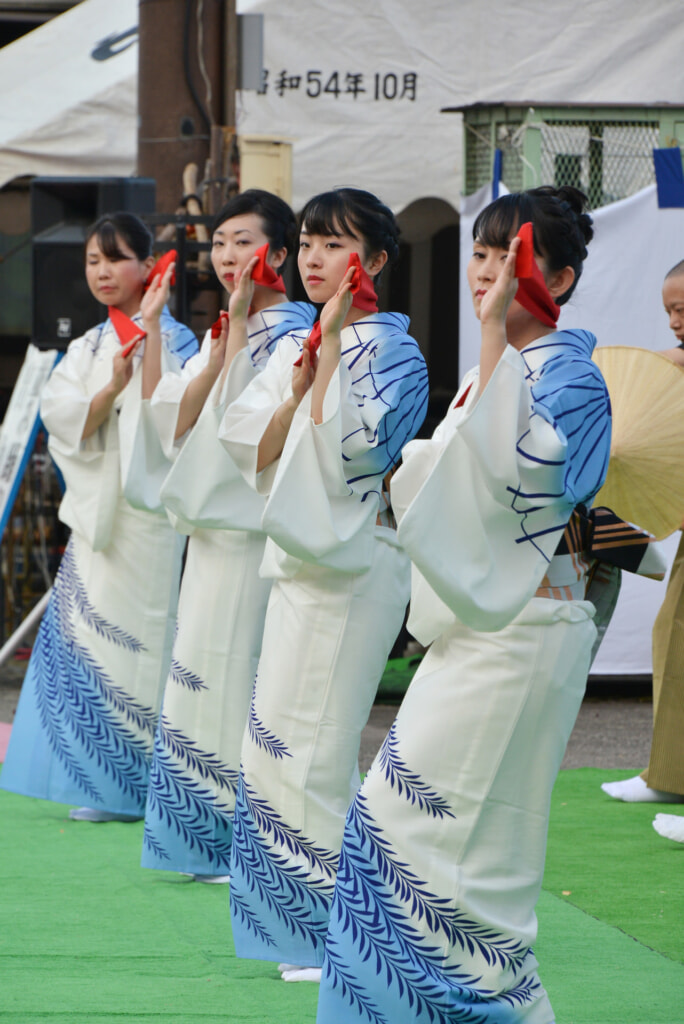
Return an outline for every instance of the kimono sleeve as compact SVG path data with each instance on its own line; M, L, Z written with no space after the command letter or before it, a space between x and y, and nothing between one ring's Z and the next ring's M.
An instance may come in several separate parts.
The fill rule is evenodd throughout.
M142 398L142 368L139 364L124 392L119 418L122 484L125 496L133 507L156 513L163 513L164 508L159 494L172 462L172 455L165 445L152 411L152 401ZM161 363L162 379L180 378L197 355L183 362L190 352L197 353L197 344L193 334L165 312L161 320L162 336Z
M372 359L350 364L341 361L328 386L324 400L322 422L316 425L311 416L311 393L307 394L297 410L284 448L262 522L266 532L288 554L303 560L350 572L367 571L371 566L375 527L383 475L399 460L402 445L417 431L424 417L427 399L427 376L424 361L415 342L405 335L393 335Z
M242 529L260 533L264 499L246 481L227 449L218 438L219 430L231 399L237 399L257 373L246 349L235 356L224 383L217 380L195 424L186 439L162 487L161 497L177 529L190 534L195 528L213 529Z
M407 446L403 465L392 481L393 505L399 521L399 539L415 563L411 630L420 638L434 639L446 624L446 610L473 630L496 631L512 621L532 597L554 552L573 508L578 501L591 501L605 474L610 442L609 404L604 384L595 377L589 395L574 387L573 370L530 386L520 354L508 347L483 393L472 396L463 409L453 410L439 440Z
M264 367L228 406L219 427L219 439L249 486L262 495L269 495L278 466L279 459L257 474L258 448L264 433L278 407L292 394L291 380L293 364L301 352L302 342L307 334L298 332L283 336ZM239 385L233 385L232 377L237 378L246 372L245 360L236 358L229 370L228 383L232 394L239 389Z
M159 437L164 454L171 461L176 457L189 432L177 439L176 433L181 401L189 384L207 365L210 349L210 332L206 333L200 351L187 360L181 369L166 367L149 403L149 415Z
M408 335L393 331L375 346L369 359L349 362L349 377L341 381L339 393L342 458L349 483L357 490L365 490L364 481L383 476L399 462L403 448L417 433L426 415L428 395L428 378L425 360L415 340Z
M41 418L51 437L57 441L62 452L79 455L86 450L102 450L103 438L97 431L90 445L81 441L90 406L92 396L88 388L84 367L88 359L87 349L95 342L94 331L72 342L62 360L55 366L42 392L40 407Z
M41 399L41 417L49 433L49 449L64 478L66 489L60 508L60 518L87 541L95 551L106 547L110 538L120 486L119 443L116 414L111 414L91 436L81 440L90 407L92 395L88 385L88 371L92 361L92 352L97 340L95 332L90 332L82 338L72 342L65 356L56 366L46 384Z

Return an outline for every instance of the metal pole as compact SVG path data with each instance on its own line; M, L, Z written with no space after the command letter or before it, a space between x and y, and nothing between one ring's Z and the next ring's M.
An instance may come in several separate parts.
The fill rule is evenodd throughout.
M238 26L236 8L236 0L224 0L224 38L222 68L222 74L224 94L223 100L224 110L224 124L230 131L235 132L236 112L236 99L238 60Z
M21 624L3 646L0 650L0 668L9 659L25 637L42 617L48 604L52 589L51 587L43 596Z

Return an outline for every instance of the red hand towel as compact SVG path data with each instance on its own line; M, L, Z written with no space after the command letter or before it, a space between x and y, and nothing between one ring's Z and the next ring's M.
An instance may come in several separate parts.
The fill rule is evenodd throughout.
M352 266L354 270L351 285L351 292L353 296L352 306L368 312L378 312L377 297L372 280L362 266L358 254L354 252L350 254L345 274ZM316 321L309 335L310 351L312 355L316 353L320 347L322 336L320 321ZM302 355L295 361L294 366L300 366L302 362Z
M320 347L322 336L320 321L316 321L311 330L308 336L309 344L309 349L311 356L315 355ZM303 361L303 354L292 364L296 367L301 366Z
M275 271L267 262L267 258L269 247L268 243L260 247L255 254L258 258L258 262L254 268L251 276L254 283L259 285L268 287L276 291L286 294L286 288L282 276Z
M228 312L222 311L221 312L218 319L211 325L211 338L215 340L220 336L224 322L228 324L229 318Z
M544 325L555 328L561 310L548 291L541 271L534 258L533 235L533 226L531 222L527 222L520 227L518 234L521 240L516 259L516 276L520 280L515 298L522 306Z
M454 404L453 408L458 408L464 406L468 395L472 386L472 382L457 400Z
M177 262L177 252L174 248L166 253L154 264L146 278L145 287L148 288L156 276L162 277L170 264ZM171 286L175 285L176 280L175 269L171 278Z
M109 318L122 346L122 354L124 357L128 356L137 341L146 337L146 333L140 326L114 306L108 306Z
M264 285L286 295L286 288L283 280L266 261L269 245L265 244L256 251L259 260L252 273L252 281L256 284ZM228 312L222 311L219 317L211 327L211 335L212 339L218 338L221 331L223 320L228 321L229 317ZM251 307L247 315L251 315Z
M350 255L347 269L354 267L355 271L352 281L351 291L353 296L352 306L368 312L378 312L377 301L377 295L375 291L373 282L362 266L357 252Z

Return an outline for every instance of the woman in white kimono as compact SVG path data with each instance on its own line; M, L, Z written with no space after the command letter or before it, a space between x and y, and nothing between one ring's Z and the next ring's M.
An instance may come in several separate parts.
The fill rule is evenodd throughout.
M41 399L41 415L49 433L49 449L65 479L66 489L59 516L73 529L39 630L23 687L2 776L3 788L31 796L86 805L69 813L79 820L139 819L143 816L155 729L170 657L182 548L159 503L160 466L153 466L148 480L145 459L131 460L131 437L145 390L153 386L161 348L164 367L177 373L198 348L193 332L173 319L165 306L173 267L144 289L153 260L151 233L137 217L124 212L101 217L86 240L86 279L96 300L131 319L147 337L126 353L109 319L72 342L50 377ZM132 507L124 495L124 485L136 494L147 492L154 510ZM157 480L156 504L150 491Z
M205 338L200 353L187 364L181 376L166 374L153 395L150 411L166 452L175 462L162 494L180 529L190 533L179 602L177 632L156 740L146 811L142 866L184 872L203 882L228 882L233 813L241 747L259 654L270 581L258 575L266 538L260 526L264 501L247 486L216 436L229 397L235 397L264 366L280 337L293 329L309 331L317 311L307 303L289 302L279 272L296 241L296 221L290 207L278 197L262 190L249 190L231 199L215 220L212 236L212 260L215 273L230 295L229 326L225 316Z
M568 300L580 274L592 228L577 189L538 189L497 199L476 220L468 280L482 331L480 367L466 375L455 402L431 440L411 443L391 486L400 539L414 562L410 630L430 648L410 686L395 723L349 811L328 936L318 1012L319 1023L448 1024L553 1024L554 1014L539 979L531 947L536 935L535 906L541 886L551 791L583 694L594 635L593 606L584 599L586 563L566 526L576 504L590 504L606 473L610 440L610 410L606 388L591 355L596 338L584 330L554 330L560 305ZM516 282L517 229L532 222L536 260L531 280Z
M372 280L397 252L397 228L392 214L375 196L350 188L315 196L303 210L298 265L310 300L325 304L320 319L320 351L316 353L316 330L285 335L262 373L228 409L219 434L249 483L267 498L262 525L268 536L262 572L273 580L255 689L242 751L242 770L235 814L231 868L231 914L237 956L280 961L285 980L303 980L309 975L296 969L320 967L346 810L359 784L358 757L360 738L388 655L402 623L409 592L409 565L386 511L382 481L424 419L427 401L427 368L416 343L406 332L409 320L401 314L376 312ZM356 253L361 267L347 270Z

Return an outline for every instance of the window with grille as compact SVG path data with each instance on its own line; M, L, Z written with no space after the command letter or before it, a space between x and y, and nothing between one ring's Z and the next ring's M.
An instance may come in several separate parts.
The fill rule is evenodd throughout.
M466 145L465 194L470 194L491 180L494 148L488 126L483 129L466 123L465 127L468 134ZM511 191L522 189L522 170L523 164L520 157L519 144L515 141L522 129L522 120L514 122L494 122L494 132L498 147L502 152L502 179Z
M543 184L572 184L586 193L593 209L627 197L655 181L652 151L659 146L683 146L680 137L684 131L684 107L570 107L539 104L534 107L511 104L476 104L469 107L445 109L464 114L465 193L470 194L491 180L495 148L502 152L502 180L509 189L516 190Z
M652 149L658 146L659 126L657 122L628 122L582 121L545 121L541 128L540 184L574 185L587 194L591 207L596 208L626 197L655 182Z

